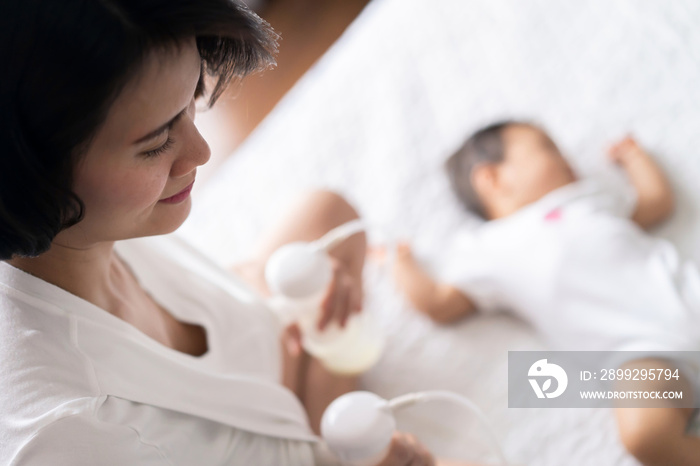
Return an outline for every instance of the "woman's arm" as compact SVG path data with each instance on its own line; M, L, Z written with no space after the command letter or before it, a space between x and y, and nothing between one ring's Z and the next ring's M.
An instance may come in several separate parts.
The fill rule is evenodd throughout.
M637 192L638 200L632 219L643 228L648 229L658 224L670 216L674 208L674 197L669 181L661 169L651 156L641 148L633 138L627 137L610 148L610 158L624 169Z
M419 310L425 313L438 323L447 324L458 320L475 312L476 308L470 298L453 286L435 281L422 269L413 256L408 244L402 243L397 246L396 260L393 271L395 280L399 288L413 305Z

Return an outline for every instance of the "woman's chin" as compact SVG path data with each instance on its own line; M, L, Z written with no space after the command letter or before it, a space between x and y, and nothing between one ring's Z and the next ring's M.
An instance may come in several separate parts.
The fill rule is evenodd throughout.
M159 203L158 207L159 209L158 232L152 234L166 234L171 233L178 229L183 224L190 214L192 205L190 196L182 202L177 204L171 204Z

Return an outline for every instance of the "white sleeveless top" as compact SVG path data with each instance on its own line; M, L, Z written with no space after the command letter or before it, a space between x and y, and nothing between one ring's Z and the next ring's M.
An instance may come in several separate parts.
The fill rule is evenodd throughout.
M131 269L143 288L178 320L203 326L208 334L208 352L201 356L192 356L164 346L126 322L83 299L4 262L0 262L0 449L0 465L49 464L58 466L103 465L261 465L290 466L332 463L309 427L306 415L297 397L280 383L279 325L260 297L244 284L175 234L123 240L115 244L115 251Z

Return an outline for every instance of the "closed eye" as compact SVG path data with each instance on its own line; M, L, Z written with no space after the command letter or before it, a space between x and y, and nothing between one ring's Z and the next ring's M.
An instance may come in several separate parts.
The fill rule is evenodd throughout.
M155 149L148 151L144 152L144 155L149 158L157 156L165 152L171 147L174 142L173 138L169 134L168 137L164 143L159 147Z

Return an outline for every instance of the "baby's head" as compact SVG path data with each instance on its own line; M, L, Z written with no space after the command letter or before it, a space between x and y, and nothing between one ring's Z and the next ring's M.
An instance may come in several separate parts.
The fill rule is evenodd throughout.
M533 124L516 121L504 121L486 127L473 134L458 151L447 160L446 165L451 184L461 202L470 210L488 220L506 216L535 201L551 191L576 180L575 174L555 144L543 130Z

